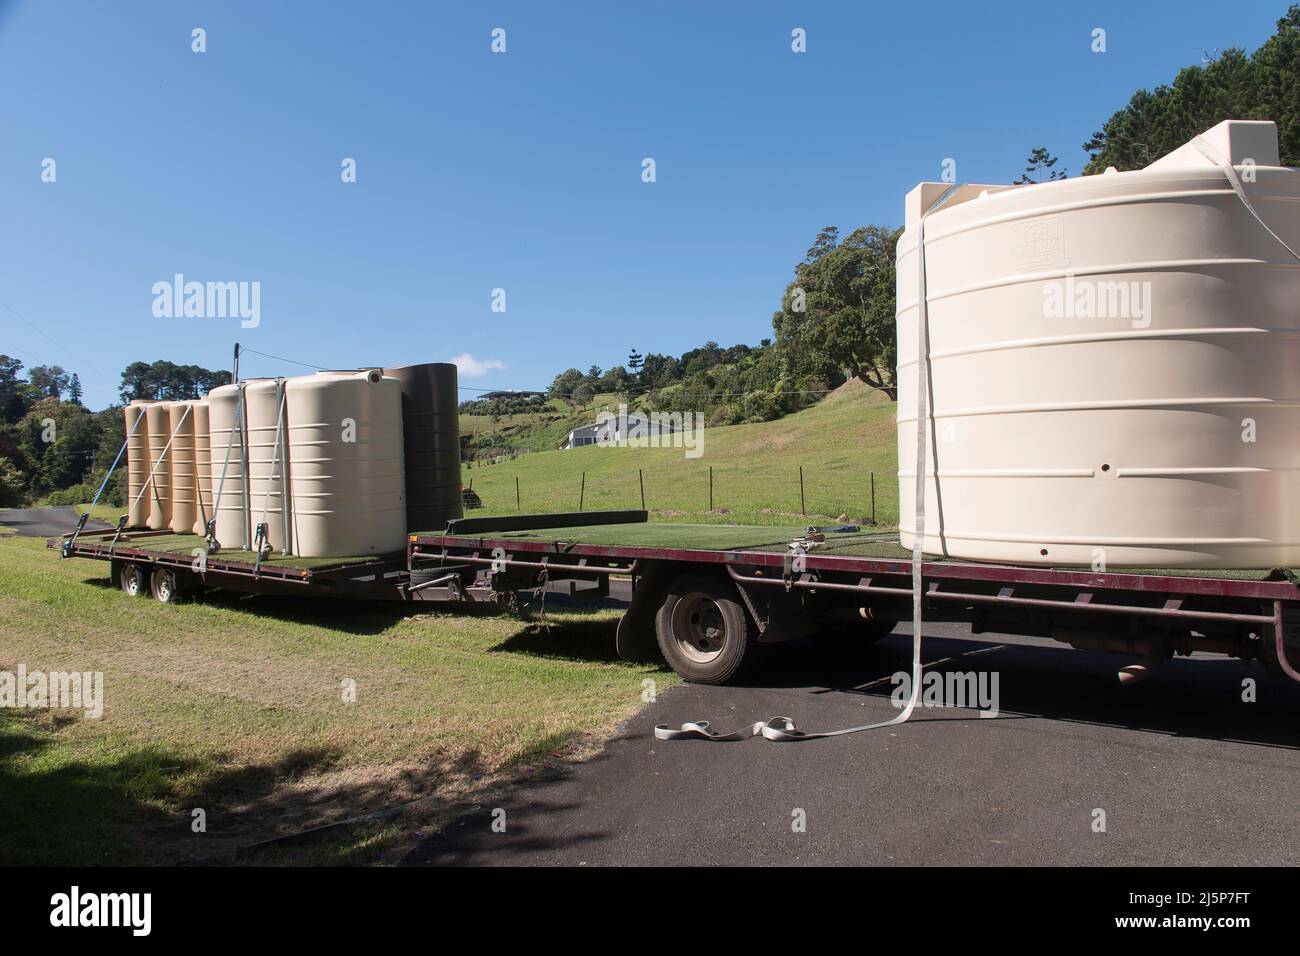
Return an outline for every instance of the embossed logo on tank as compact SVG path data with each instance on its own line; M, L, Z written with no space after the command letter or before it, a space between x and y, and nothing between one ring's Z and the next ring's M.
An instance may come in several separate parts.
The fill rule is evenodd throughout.
M1063 220L1059 217L1048 217L1015 224L1013 228L1013 259L1018 266L1029 268L1039 268L1068 265L1065 249Z

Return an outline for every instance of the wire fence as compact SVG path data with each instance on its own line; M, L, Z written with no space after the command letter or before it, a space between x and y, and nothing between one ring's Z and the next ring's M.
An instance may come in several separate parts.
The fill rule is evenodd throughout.
M563 474L541 475L512 466L518 459L467 469L463 482L483 514L540 513L644 508L654 516L671 518L689 516L743 523L795 524L805 519L844 521L865 526L894 527L898 521L898 478L896 472L822 463L761 468L697 464L689 468L661 469L591 470L566 469Z

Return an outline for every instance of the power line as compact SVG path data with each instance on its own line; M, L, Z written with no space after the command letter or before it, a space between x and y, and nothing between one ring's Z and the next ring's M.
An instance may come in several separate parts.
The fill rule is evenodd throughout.
M327 370L326 367L278 356L267 353L241 345L239 349L240 356L247 352L276 360L314 369L320 371Z
M80 357L54 339L38 326L26 318L6 302L0 299L0 304L11 313L55 346L80 363L84 367L95 373L102 383L111 384L110 377L104 372Z
M708 398L741 397L778 394L785 395L827 395L837 389L812 389L776 391L769 389L732 392L690 392L691 397ZM577 392L551 394L545 389L493 388L481 388L457 385L458 391L482 393L502 393L541 394L548 395L552 398L571 399ZM327 370L327 367L274 355L240 345L240 354L251 353L284 362L318 370Z

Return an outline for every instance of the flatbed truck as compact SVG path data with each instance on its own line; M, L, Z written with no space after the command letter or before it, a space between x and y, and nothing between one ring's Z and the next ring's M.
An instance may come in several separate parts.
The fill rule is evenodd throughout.
M456 519L441 531L410 533L405 553L324 560L223 551L207 554L202 537L143 531L80 532L48 542L66 556L106 561L113 581L126 593L170 603L216 587L245 593L443 603L490 602L515 607L522 592L561 592L576 600L607 598L613 581L623 581L632 594L617 627L618 655L633 660L661 659L686 680L714 685L731 681L751 663L759 646L807 637L844 649L877 640L911 617L912 562L894 535L847 527L830 529L650 523L644 510ZM1300 682L1300 580L1294 570L1125 569L1116 571L992 564L928 557L921 567L925 619L968 623L973 631L1049 637L1081 649L1113 652L1134 659L1121 673L1121 679L1141 678L1167 658L1207 650L1261 663L1268 671Z

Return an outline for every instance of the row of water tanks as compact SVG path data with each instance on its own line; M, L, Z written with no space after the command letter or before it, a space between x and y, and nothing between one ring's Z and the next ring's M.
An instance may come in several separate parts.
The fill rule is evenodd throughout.
M441 530L448 520L462 516L455 366L438 363L391 369L329 371L289 378L253 379L213 389L204 400L183 402L134 401L127 407L129 527L201 535L215 515L215 540L225 549L249 550L264 545L277 552L307 557L361 556L402 550L409 530ZM265 525L265 539L257 541L257 528Z

